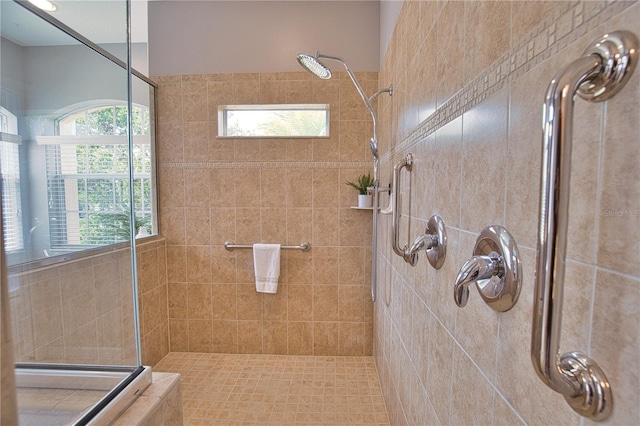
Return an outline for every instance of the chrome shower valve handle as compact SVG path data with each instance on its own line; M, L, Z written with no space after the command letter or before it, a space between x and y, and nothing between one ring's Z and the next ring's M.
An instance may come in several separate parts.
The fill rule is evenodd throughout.
M517 246L514 239L506 229L495 225L491 225L483 230L477 240L474 248L473 255L461 268L456 279L454 290L454 300L458 307L465 307L469 298L469 286L475 283L482 298L492 309L501 312L511 309L515 304L518 298L521 286L521 266Z
M418 236L410 246L404 246L404 255L403 257L405 261L413 266L417 263L419 250L425 248L426 251L425 245L428 247L430 247L437 243L435 236L425 233Z
M420 250L424 250L431 265L436 269L440 269L444 263L446 256L447 239L444 222L439 216L435 215L429 219L425 232L416 238L412 244L404 247L404 252L403 259L412 266L415 266L418 260L418 254Z
M458 307L462 307L466 306L469 296L469 286L475 283L479 290L483 299L495 299L499 294L502 286L501 277L504 270L504 259L495 252L493 252L488 256L474 256L463 265L456 279L456 283L454 289L454 299ZM496 280L492 279L497 276Z

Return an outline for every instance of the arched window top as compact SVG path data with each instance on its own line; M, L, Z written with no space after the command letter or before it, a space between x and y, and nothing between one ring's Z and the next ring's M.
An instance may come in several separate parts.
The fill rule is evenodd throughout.
M59 134L62 136L95 136L99 135L108 136L117 136L126 135L127 131L127 105L111 103L85 107L68 114L58 120L59 126ZM146 106L134 105L132 109L132 126L134 135L150 135L150 121L149 110Z

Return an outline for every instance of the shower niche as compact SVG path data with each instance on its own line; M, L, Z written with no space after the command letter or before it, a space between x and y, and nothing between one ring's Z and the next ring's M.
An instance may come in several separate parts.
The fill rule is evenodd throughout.
M55 418L67 424L85 424L93 418L107 423L117 415L102 408L127 400L150 384L150 371L142 366L139 331L136 274L136 234L156 234L157 224L155 185L154 110L155 84L128 64L138 52L146 52L146 46L131 44L128 38L129 2L66 3L56 12L47 13L26 2L2 1L0 97L3 235L7 277L3 277L3 293L8 295L9 309L1 313L10 324L17 385L16 390L20 424L50 424ZM99 18L102 32L87 32L93 18ZM33 405L44 393L52 397L41 406ZM73 16L74 7L83 7L81 16Z

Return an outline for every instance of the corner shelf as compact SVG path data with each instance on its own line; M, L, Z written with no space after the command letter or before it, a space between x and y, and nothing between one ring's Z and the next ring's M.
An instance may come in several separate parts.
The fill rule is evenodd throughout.
M349 208L356 210L373 210L373 207L364 207L352 206Z

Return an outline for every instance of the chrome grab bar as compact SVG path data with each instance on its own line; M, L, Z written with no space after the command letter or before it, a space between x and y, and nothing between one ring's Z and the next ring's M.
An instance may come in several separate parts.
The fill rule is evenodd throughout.
M235 249L252 249L254 245L246 244L247 245L236 244L232 241L226 241L224 244L225 249L229 251L233 251ZM283 250L287 250L289 249L293 250L295 249L305 251L310 251L311 247L310 243L306 242L302 242L297 246L283 246L279 247Z
M400 174L402 169L405 168L411 172L414 159L412 154L408 153L404 159L395 164L393 171L393 191L391 195L393 208L392 220L393 242L393 251L399 256L409 263L410 262L405 255L405 251L404 248L400 248L399 241L399 218L398 197L400 186Z
M411 172L414 159L413 154L408 153L405 158L395 165L393 171L393 180L392 184L393 190L391 196L391 204L393 207L392 216L393 244L393 251L407 263L414 267L417 263L420 250L424 250L431 265L436 269L440 269L445 261L447 241L445 227L444 223L440 217L435 215L429 219L425 232L417 237L413 242L408 244L401 248L399 242L399 204L400 174L402 169L405 168Z
M618 31L603 35L586 50L584 55L554 77L547 90L543 112L543 144L539 222L536 267L536 279L533 315L531 354L534 369L543 382L553 390L562 394L571 407L580 415L597 420L604 420L611 414L613 405L611 387L606 377L595 361L580 352L559 353L562 313L570 181L571 152L574 98L576 94L588 101L604 101L615 95L628 80L636 65L639 41L634 34L626 31Z

